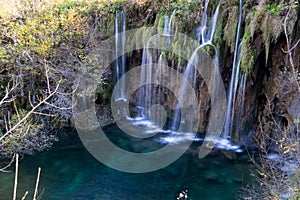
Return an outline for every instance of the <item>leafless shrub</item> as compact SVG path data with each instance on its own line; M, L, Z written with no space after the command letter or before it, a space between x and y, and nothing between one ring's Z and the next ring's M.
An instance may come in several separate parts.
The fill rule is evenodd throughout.
M283 199L296 200L300 199L300 121L299 116L287 116L290 110L287 99L289 99L294 96L299 99L300 86L299 88L300 77L298 69L296 69L293 58L294 50L300 42L300 40L296 41L292 46L291 36L288 32L288 19L294 2L292 0L285 17L283 27L286 40L286 50L283 50L287 57L288 62L280 77L276 81L279 87L278 90L277 102L267 97L266 105L261 117L260 116L259 130L255 140L259 153L258 159L251 158L257 170L253 174L257 183L257 185L247 187L242 195L242 199L262 199L279 200ZM285 111L282 110L283 107Z

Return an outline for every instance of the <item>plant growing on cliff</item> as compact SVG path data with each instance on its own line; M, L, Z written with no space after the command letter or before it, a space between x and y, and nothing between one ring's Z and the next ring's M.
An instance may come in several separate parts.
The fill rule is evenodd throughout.
M253 40L255 33L262 32L263 40L265 48L265 52L266 64L268 60L270 45L272 42L276 42L280 35L284 32L283 27L286 12L290 9L289 16L288 15L289 21L286 28L287 28L288 35L293 32L293 28L297 20L297 9L298 5L297 1L293 0L285 1L281 1L278 3L271 2L264 0L266 1L260 1L257 6L253 7L247 15L248 20L249 18L250 34Z
M230 47L230 52L233 53L235 49L236 34L237 26L237 21L233 20L227 20L224 30L224 39L229 47ZM236 5L231 5L228 10L228 19L238 19L238 17L239 7Z
M286 41L286 48L283 52L286 56L288 61L279 79L276 80L281 88L278 88L278 94L276 99L270 99L266 96L267 102L264 110L260 117L259 129L256 135L256 142L259 153L259 161L253 160L258 172L254 175L258 184L258 185L246 188L246 196L251 196L251 199L281 199L298 200L300 196L300 127L299 118L292 119L282 107L286 107L287 105L285 99L289 97L294 97L299 99L300 87L299 88L300 78L299 69L297 69L294 63L294 57L295 49L299 47L300 39L293 44L292 43L291 35L288 29L288 21L289 15L294 7L294 4L290 4L284 20L283 28Z
M255 62L255 56L256 52L253 46L252 40L250 34L250 27L247 25L246 25L244 34L242 38L241 47L242 56L241 61L241 69L243 73L250 74L253 66Z

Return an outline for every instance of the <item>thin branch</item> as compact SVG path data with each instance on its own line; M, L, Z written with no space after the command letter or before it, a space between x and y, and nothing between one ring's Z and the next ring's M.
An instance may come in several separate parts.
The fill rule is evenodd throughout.
M46 104L57 109L64 110L69 110L73 108L74 108L75 105L74 105L70 107L60 107L55 105L48 102L45 102L45 104Z
M79 82L81 81L78 81L75 87L71 92L67 93L59 92L59 91L56 93L64 96L69 96L75 93L76 92L78 87L79 87Z
M37 198L38 188L40 176L41 169L39 166L38 171L36 183L35 190L33 198L33 200L36 200Z
M11 160L6 166L1 168L0 171L3 172L11 172L6 170L6 169L12 165L15 159L15 153L13 157Z
M281 50L285 53L289 53L289 51L293 51L298 45L300 43L300 39L299 39L292 48L288 51L287 51L283 49Z
M5 103L8 103L14 101L14 98L7 100L7 97L8 99L10 92L11 94L14 89L15 91L15 88L20 84L18 83L11 88L8 87L10 87L9 82L6 88L6 91L4 97L1 99L0 104L1 105Z
M22 135L23 138L27 135L31 127L30 125L26 128L28 129L24 132L26 133Z
M29 90L28 99L31 106L32 107L34 107L34 105L31 100L31 94Z
M55 117L56 116L52 114L48 114L39 112L33 112L33 114L45 116L51 117Z
M27 195L28 195L28 191L26 191L21 200L25 200Z
M286 52L284 53L288 54L289 61L291 66L292 73L298 88L299 93L300 91L300 86L295 75L295 67L292 54L293 49L300 43L300 40L297 41L295 45L291 48L291 43L289 37L289 35L287 29L287 24L288 18L290 14L292 8L292 4L288 6L290 7L289 8L284 20L284 32L286 40L287 50L285 51L284 49L283 52ZM294 2L293 0L292 2Z
M49 70L46 65L46 63L44 64L46 76L47 82L48 93L50 94L51 92L50 86L49 75L48 74Z
M13 196L13 200L16 200L17 196L17 190L18 176L18 168L19 160L19 156L20 155L16 154L16 160L15 175L14 190Z

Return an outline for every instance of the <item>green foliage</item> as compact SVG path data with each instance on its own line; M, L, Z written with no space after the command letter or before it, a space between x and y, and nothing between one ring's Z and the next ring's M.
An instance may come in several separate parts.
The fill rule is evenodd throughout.
M255 62L254 61L256 52L253 46L251 36L250 29L249 25L247 26L246 26L244 35L243 35L241 47L242 54L241 63L241 68L242 72L247 74L251 73L251 71Z
M220 12L219 15L219 17L217 21L216 28L214 35L213 42L217 48L217 49L222 50L222 46L224 41L226 41L225 36L224 36L226 31L224 30L225 28L223 27L227 24L224 23L226 23L225 16L224 12Z
M57 8L60 12L62 12L66 11L70 9L74 9L76 6L77 1L73 0L74 1L68 1L64 2L61 4L57 5L56 9Z
M4 64L9 62L10 60L10 55L9 55L4 47L0 47L0 63Z
M179 1L174 1L170 3L170 10L168 9L166 10L170 13L174 10L176 10L176 18L181 20L175 21L175 26L174 26L176 30L183 33L188 32L194 32L195 28L200 22L200 17L199 13L201 12L202 8L202 3L201 1L197 1L177 0Z
M299 118L295 118L297 119L294 119L293 123L296 124L300 124L300 119Z
M291 7L291 9L296 9L298 7L299 3L298 1L294 0L289 0L291 1L286 0L282 0L279 2L272 2L271 0L271 2L267 4L267 7L270 14L275 15L279 15L289 9L289 4Z
M263 1L259 2L257 6L251 8L247 15L247 18L250 29L251 38L254 38L255 33L261 34L262 32L264 47L265 45L265 53L266 63L267 63L269 55L270 44L277 41L278 37L283 33L283 27L282 25L284 21L285 17L284 13L286 13L289 8L289 5L291 5L292 13L294 13L290 16L288 26L288 33L289 35L292 31L297 18L296 9L298 6L298 2L293 0L289 1L281 0L279 3L273 2L274 1L268 2Z
M269 11L272 15L275 15L279 14L279 10L280 12L282 8L281 7L281 6L276 3L272 3L267 6Z
M6 42L8 45L3 46L0 53L2 59L15 56L21 61L23 65L29 65L29 60L36 59L54 59L58 55L57 52L58 47L67 46L65 45L79 47L84 45L80 42L87 33L88 25L86 22L86 17L82 16L79 10L73 8L67 9L64 6L65 10L58 10L54 9L46 10L41 13L34 13L26 18L24 19L12 20L5 24L7 30L5 35L2 35L1 40ZM79 54L79 50L72 53ZM2 53L6 51L6 54ZM16 62L13 59L12 62ZM15 63L9 63L12 65ZM13 38L13 41L10 39Z

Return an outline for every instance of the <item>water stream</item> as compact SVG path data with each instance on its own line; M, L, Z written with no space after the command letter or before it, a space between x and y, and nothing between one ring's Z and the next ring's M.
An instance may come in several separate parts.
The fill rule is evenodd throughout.
M162 59L166 60L165 52L161 52L157 62L153 58L152 51L149 47L150 43L155 41L160 35L156 34L150 37L143 49L142 58L142 62L140 80L140 85L144 85L146 83L154 82L157 80L151 80L151 77L154 72L152 65L153 63L158 63L159 68L159 77L162 77L161 71L162 63ZM144 118L149 121L154 122L159 120L157 119L152 119L151 117L150 108L154 102L159 104L161 100L159 95L156 96L157 92L157 88L154 88L154 84L146 84L146 86L140 88L138 92L138 103L139 117ZM168 44L172 43L171 42L172 28L172 22L174 17L176 13L176 9L171 13L170 21L168 16L164 16L164 25L162 37L167 37ZM151 116L155 118L155 115ZM160 84L160 82L157 83Z
M226 114L225 124L223 134L223 138L225 139L229 139L231 138L233 122L234 114L234 106L236 98L236 94L239 80L240 69L241 59L240 42L240 30L242 19L242 0L240 0L239 11L239 17L238 21L236 39L234 57L232 71L230 83L228 93L228 102Z
M188 82L193 88L197 94L197 74L196 69L199 65L203 65L208 61L201 61L198 56L200 50L208 51L206 48L211 48L214 53L214 82L212 87L218 84L216 78L217 73L219 73L219 54L217 49L213 42L221 1L220 0L212 16L208 16L208 8L209 0L206 0L204 7L200 26L196 30L196 34L199 44L195 49L183 73L184 78L187 80L182 82L179 89L179 98L174 110L172 120L168 122L167 130L159 130L162 131L171 131L176 133L179 124L184 124L184 129L179 131L189 133L194 132L197 127L194 116L197 115L197 99L191 99L187 93ZM129 117L127 118L133 121L134 125L152 127L156 130L161 120L160 112L152 114L151 107L155 104L161 104L163 100L161 95L162 67L163 63L168 64L168 59L165 52L161 52L155 47L158 43L160 37L164 37L170 46L172 38L172 22L176 13L175 9L170 16L164 16L164 27L162 35L156 34L150 37L143 49L142 58L142 62L140 78L140 86L137 96L137 105L138 113L137 117L133 119ZM241 53L240 48L240 31L242 16L242 0L240 0L238 21L234 56L231 79L228 89L228 107L227 105L225 124L223 134L221 139L212 138L217 147L229 150L242 151L238 146L234 145L231 141L231 137L233 126L234 115L236 106L239 109L238 119L243 116L243 105L244 97L239 99L240 104L236 105L237 93L239 91L239 96L245 96L245 92L246 76L240 76ZM126 36L124 31L121 38L116 34L116 47L119 47L119 38L121 41L121 60L116 62L116 72L117 70L118 80L125 71L125 59L124 52ZM126 100L124 95L125 82L120 85L119 99ZM125 30L125 16L122 11L121 16L122 31ZM116 17L116 33L119 33L118 11ZM181 115L183 109L188 109L188 115L183 118ZM153 73L158 73L159 80L152 80ZM179 102L183 102L187 107L182 109L179 105ZM158 70L154 67L154 63L158 63ZM173 81L177 78L172 76L169 80ZM116 56L119 56L117 48L116 49ZM150 44L154 43L154 49ZM241 125L237 124L238 129ZM199 64L199 61L204 62ZM212 67L210 65L206 67Z
M118 91L114 94L115 98L116 101L121 100L126 101L125 94L125 90L126 86L125 79L119 79L125 74L126 70L126 57L124 51L125 53L126 37L126 17L124 11L121 11L120 15L119 12L120 11L116 11L115 26L115 55L116 59L115 63L115 67L116 79L115 77L116 82L121 81L120 84L119 91Z
M207 7L210 0L206 0L203 12L201 24L196 30L196 36L199 42L199 46L195 49L190 59L189 60L184 72L184 77L189 81L192 76L191 84L196 90L196 84L197 76L195 68L202 64L197 62L198 50L202 49L208 45L213 47L215 51L215 67L219 68L219 63L218 52L217 48L212 44L213 37L215 30L218 16L220 3L217 7L212 18L210 25L207 25ZM192 105L191 103L188 119L181 119L187 124L188 130L183 130L189 132L193 132L194 124L194 111L198 105L195 106L196 100L192 99ZM174 112L173 122L171 130L175 131L181 117L180 114L181 110L178 103ZM179 101L191 101L191 100L186 97L190 96L184 93L187 89L187 83L183 82L180 87L179 94ZM215 73L219 70L214 70Z

